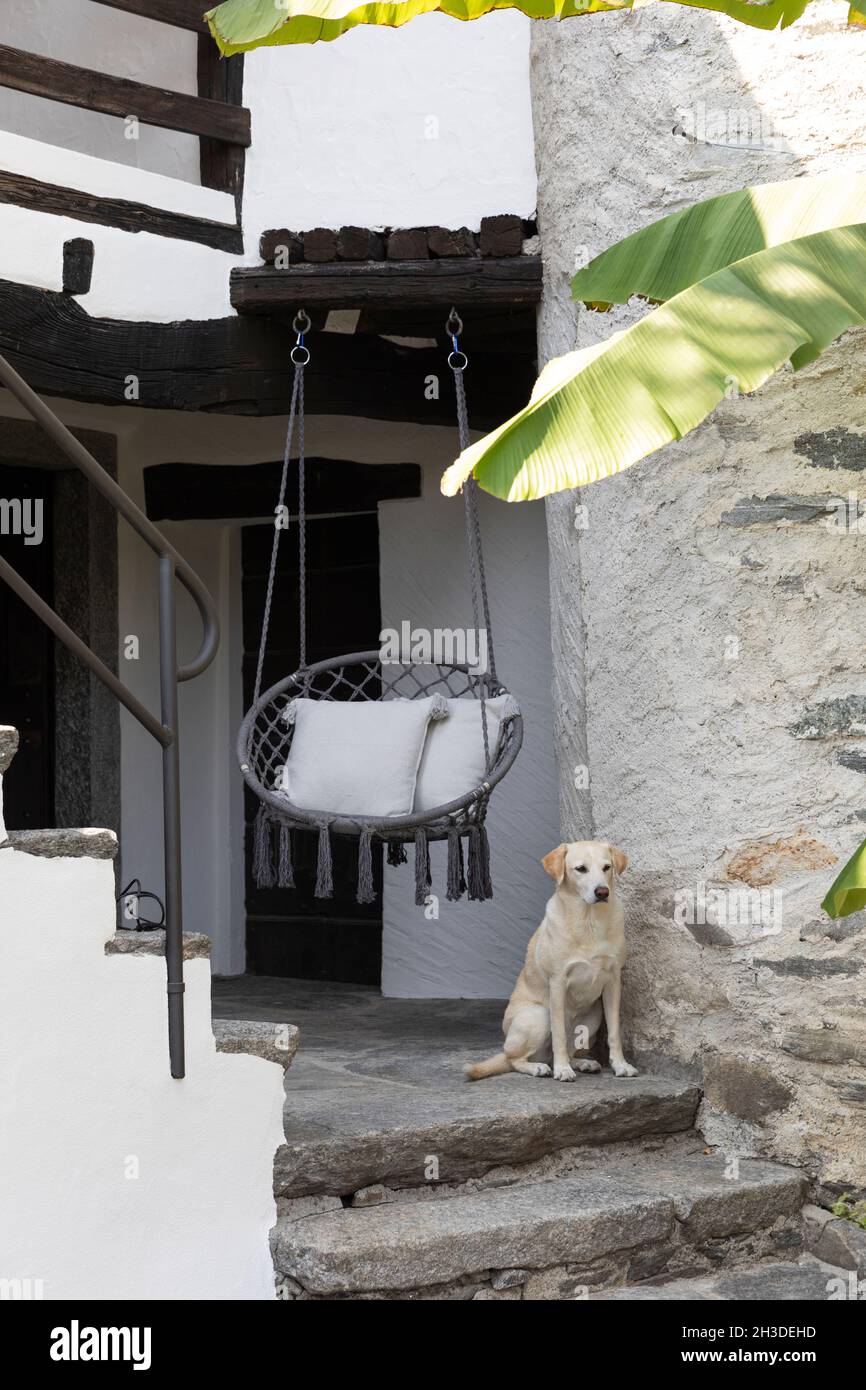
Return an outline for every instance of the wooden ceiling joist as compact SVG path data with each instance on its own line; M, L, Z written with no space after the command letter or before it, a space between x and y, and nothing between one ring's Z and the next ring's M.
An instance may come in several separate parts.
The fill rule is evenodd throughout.
M234 268L231 274L231 304L241 314L272 314L319 307L338 309L393 306L404 309L477 305L492 308L524 308L538 304L542 290L542 264L539 256L522 255L500 259L475 257L403 261L340 262L291 265L283 270L272 266Z

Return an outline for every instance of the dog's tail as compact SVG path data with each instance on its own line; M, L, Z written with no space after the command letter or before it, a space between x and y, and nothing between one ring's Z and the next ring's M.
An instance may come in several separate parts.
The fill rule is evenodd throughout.
M510 1061L505 1052L501 1052L486 1060L478 1063L468 1064L464 1067L464 1073L468 1079L473 1080L481 1079L486 1077L508 1073L513 1069Z

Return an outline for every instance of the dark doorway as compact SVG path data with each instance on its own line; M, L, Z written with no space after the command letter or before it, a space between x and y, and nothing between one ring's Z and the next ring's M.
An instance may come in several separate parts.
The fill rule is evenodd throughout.
M382 851L374 845L374 882L377 899L371 904L356 903L357 843L334 837L334 897L323 901L314 897L318 837L308 832L292 832L296 889L255 889L252 877L252 822L257 808L255 798L246 790L246 914L247 970L256 974L373 985L381 984ZM314 518L307 525L308 662L313 663L333 655L377 648L381 629L378 518L375 511L347 516ZM297 535L292 518L292 529L282 536L263 679L263 689L295 670L299 662L298 575ZM247 709L252 701L263 608L274 530L272 524L242 528L244 666L244 703Z
M54 679L53 640L48 629L5 584L0 583L0 723L16 727L20 734L19 750L3 780L4 819L9 830L54 827ZM53 604L53 475L46 470L0 465L0 553L42 598Z

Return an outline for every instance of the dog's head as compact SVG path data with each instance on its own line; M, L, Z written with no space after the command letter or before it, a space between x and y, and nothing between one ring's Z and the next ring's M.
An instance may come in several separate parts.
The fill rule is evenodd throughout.
M607 901L615 887L616 877L624 871L629 860L623 851L605 842L586 841L564 843L548 853L540 862L562 891L577 893L585 903L590 904Z

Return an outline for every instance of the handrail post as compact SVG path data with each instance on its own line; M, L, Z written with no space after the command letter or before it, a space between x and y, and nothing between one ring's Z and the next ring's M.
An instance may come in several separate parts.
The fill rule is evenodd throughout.
M170 1063L172 1078L181 1079L185 1074L182 889L180 801L180 777L178 731L178 682L175 583L175 564L172 556L163 554L159 560L159 612L161 713L163 726L172 736L170 742L163 746L164 858L166 905L166 957Z

